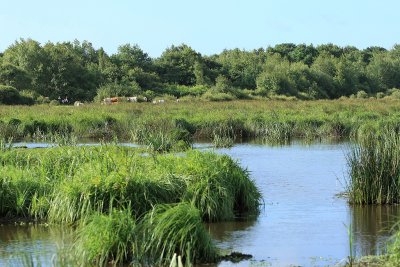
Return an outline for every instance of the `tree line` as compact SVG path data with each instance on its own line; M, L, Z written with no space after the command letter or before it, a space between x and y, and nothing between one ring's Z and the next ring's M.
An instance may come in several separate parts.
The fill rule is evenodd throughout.
M89 41L79 41L56 43L49 42L43 45L33 39L20 39L8 47L0 56L0 103L11 104L29 104L60 99L66 96L70 99L84 101L100 100L105 97L142 95L150 99L158 95L171 95L175 97L202 97L212 100L258 97L270 97L280 95L295 97L302 99L334 99L344 96L374 96L387 94L400 87L400 45L395 45L390 50L380 47L374 46L361 50L353 46L340 47L334 44L312 45L285 43L249 51L237 49L226 50L214 55L203 55L185 44L169 46L158 58L152 58L137 45L127 44L119 46L117 53L109 55L101 48L96 49Z

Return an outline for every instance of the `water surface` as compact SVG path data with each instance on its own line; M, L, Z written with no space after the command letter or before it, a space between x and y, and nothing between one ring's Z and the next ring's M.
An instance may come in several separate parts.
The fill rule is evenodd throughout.
M386 241L390 235L390 230L400 213L400 206L349 206L345 199L336 196L343 191L347 174L346 155L349 148L349 143L334 144L322 143L307 145L298 143L284 146L275 146L255 144L238 144L230 149L218 149L217 152L227 154L238 160L242 166L246 167L261 190L265 203L263 210L256 219L221 223L206 224L218 247L228 251L236 251L253 255L253 259L235 264L231 262L221 262L218 266L330 266L345 262L350 253L348 229L353 232L353 255L359 256L384 253ZM7 262L9 255L18 252L36 255L41 251L39 259L51 265L51 254L55 253L58 244L66 238L60 227L30 226L4 226L0 227L0 266ZM210 145L196 145L197 149L210 149ZM27 147L35 147L30 143ZM46 148L46 143L40 145Z

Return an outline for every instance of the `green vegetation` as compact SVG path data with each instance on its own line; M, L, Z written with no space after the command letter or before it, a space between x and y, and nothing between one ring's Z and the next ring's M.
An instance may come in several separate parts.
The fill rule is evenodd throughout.
M400 121L400 110L397 100L381 99L348 99L344 100L295 101L269 100L245 100L219 103L200 101L177 102L173 101L155 105L148 103L121 103L117 105L111 105L89 104L81 107L41 105L11 107L13 106L0 106L0 136L6 140L11 137L14 141L18 140L31 139L39 141L50 141L58 136L73 136L71 142L77 139L86 138L91 138L97 141L105 139L110 140L115 139L143 144L155 151L174 151L190 147L194 140L214 141L217 146L228 146L234 141L241 141L250 138L259 138L268 142L276 142L289 141L294 138L314 139L329 138L355 137L371 128L379 128L385 125L398 125Z
M160 57L152 58L137 45L125 44L119 47L117 53L108 55L103 48L95 49L89 41L79 41L56 43L49 42L43 45L31 39L22 39L10 45L0 56L0 88L0 92L7 86L7 98L3 99L0 93L0 104L62 103L62 99L68 98L70 103L77 101L101 101L104 97L125 96L141 96L151 100L156 96L171 95L176 98L196 97L212 101L226 101L236 99L290 97L301 99L336 99L342 96L355 98L380 97L392 95L391 89L400 88L400 45L395 45L390 51L380 47L370 47L360 50L352 46L340 47L331 43L317 46L302 44L282 43L273 47L261 48L248 51L238 49L226 50L218 54L208 56L202 55L185 44L166 48Z
M211 240L210 236L203 225L200 212L196 207L188 203L178 203L180 204L159 205L155 206L151 212L147 213L138 226L142 235L137 238L141 241L135 249L137 255L141 255L142 262L155 263L158 265L169 263L171 256L175 253L183 257L186 263L191 262L214 262L218 259L217 251Z
M400 138L398 124L392 124L390 125L383 125L377 128L367 127L363 127L359 132L359 143L353 147L348 156L349 174L348 188L349 202L353 204L400 204L400 148ZM397 225L397 230L388 243L388 250L386 255L376 256L363 257L355 263L358 266L398 266L400 262L400 232ZM353 261L349 257L349 266L353 266Z
M375 131L371 129L360 138L360 142L351 152L348 158L348 163L350 168L349 195L349 202L356 204L394 204L400 202L400 171L399 167L400 161L400 136L397 129L386 128L380 131Z
M233 220L242 214L258 214L261 203L261 195L248 173L229 157L209 152L189 151L180 155L154 153L147 155L146 150L105 144L91 147L79 146L65 146L66 141L55 147L43 149L4 148L0 152L0 218L4 220L18 218L28 220L77 226L78 234L72 251L83 265L91 264L104 265L110 261L116 264L131 261L142 264L165 264L170 261L174 253L178 253L186 264L197 262L213 262L218 260L218 253L204 227L203 222Z

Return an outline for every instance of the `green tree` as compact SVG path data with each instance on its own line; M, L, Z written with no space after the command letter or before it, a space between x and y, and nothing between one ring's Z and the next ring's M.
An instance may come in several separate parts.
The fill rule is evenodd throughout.
M75 53L75 49L71 43L58 43L56 44L48 43L43 47L49 58L49 63L46 67L49 75L43 85L44 89L42 95L55 99L60 96L68 95L72 100L91 100L96 94L96 89L98 86L98 82L95 74L85 67L85 62L79 54Z
M400 88L400 58L395 52L389 53L382 52L380 53L374 53L369 64L366 69L368 77L374 82L377 89L377 91L385 91L392 88Z
M49 59L47 54L37 41L30 39L21 39L17 41L4 51L3 64L9 63L25 71L31 79L31 88L40 94L45 94L43 83L44 85L50 76L46 67L49 63Z
M231 50L224 50L217 58L217 62L221 64L222 68L220 73L228 77L234 87L245 89L255 89L257 76L261 73L263 69L263 65L266 59L266 54L262 51L258 50L250 51L252 52L236 49Z
M336 58L340 58L343 54L344 53L343 48L340 47L331 43L327 43L329 44L323 44L316 47L318 54L327 54L332 56Z
M286 95L290 96L297 95L296 85L290 78L289 74L290 68L290 63L287 59L282 59L278 53L273 55L269 56L264 66L264 70L257 78L257 88L256 92L261 95L265 96L270 95Z
M201 62L202 60L201 55L185 44L178 46L172 46L166 49L162 54L156 61L158 68L159 73L161 78L163 82L172 84L187 85L195 85L196 83L195 68L196 62Z
M5 63L0 65L0 84L8 85L14 87L18 90L30 89L31 87L31 79L28 73L23 69L9 63Z

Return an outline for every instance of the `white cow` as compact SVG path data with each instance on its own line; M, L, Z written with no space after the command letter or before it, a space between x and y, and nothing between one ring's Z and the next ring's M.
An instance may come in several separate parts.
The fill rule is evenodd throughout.
M79 101L75 101L74 104L74 106L83 106L84 104L83 103Z
M127 100L129 102L138 102L138 97L134 96L136 97L128 97Z

